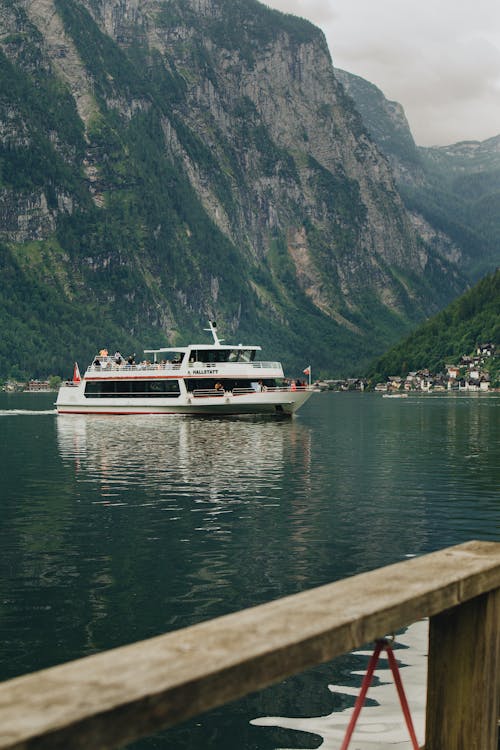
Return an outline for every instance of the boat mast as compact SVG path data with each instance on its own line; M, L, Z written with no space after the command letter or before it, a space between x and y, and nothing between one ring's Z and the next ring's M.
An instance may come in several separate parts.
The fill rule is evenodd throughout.
M214 341L215 346L220 346L222 341L224 341L218 338L217 331L217 325L215 321L213 321L209 320L209 326L211 326L207 329L203 329L206 331L210 331L212 334Z

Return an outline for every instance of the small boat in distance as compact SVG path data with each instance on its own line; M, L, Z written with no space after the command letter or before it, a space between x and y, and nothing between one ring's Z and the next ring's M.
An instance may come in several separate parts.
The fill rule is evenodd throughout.
M213 343L164 348L144 351L151 358L137 364L134 357L124 358L118 353L111 357L106 350L102 350L81 378L76 364L73 380L65 382L60 388L56 403L58 414L168 414L223 415L260 414L290 415L303 405L315 390L312 386L285 380L281 363L260 361L254 358L262 347L253 345L227 345L218 338L216 323L209 320Z

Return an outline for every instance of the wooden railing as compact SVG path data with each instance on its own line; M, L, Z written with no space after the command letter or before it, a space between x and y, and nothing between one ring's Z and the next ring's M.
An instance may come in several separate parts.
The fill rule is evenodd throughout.
M499 701L500 543L471 542L373 571L171 633L5 682L0 685L0 748L50 750L118 748L128 742L238 698L359 647L428 615L430 622L426 735L426 750L497 750L497 720Z

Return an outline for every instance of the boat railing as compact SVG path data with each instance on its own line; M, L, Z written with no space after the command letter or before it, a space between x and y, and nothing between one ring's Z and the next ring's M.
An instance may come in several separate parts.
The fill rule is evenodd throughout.
M246 387L236 388L232 389L233 395L246 395L256 393L262 393L266 392L273 393L277 393L295 391L306 391L309 389L308 386L300 386L298 385L294 387L290 385L270 387L264 385L259 388Z
M207 362L191 361L187 364L189 368L223 368L227 367L234 368L269 369L281 369L281 363L279 362L254 361L252 362L240 360L238 361L219 361Z
M273 369L282 367L280 362L275 362L255 361L257 362L253 362L249 363L251 367L258 369Z
M263 386L260 391L261 392L265 391L270 392L289 392L300 391L305 392L303 391L313 390L313 388L309 386L305 385L298 385L290 384L292 385L287 385L272 387Z
M154 371L177 370L181 369L182 363L165 362L153 363L146 361L132 364L125 361L119 364L112 358L108 357L106 358L100 357L97 365L95 360L87 369L87 372L96 373L96 372L123 371Z
M271 387L264 386L260 389L256 389L252 387L237 387L230 389L209 389L195 389L189 394L196 398L203 398L227 396L240 396L266 393L275 393L301 391L303 392L310 390L309 386L294 386Z
M132 370L133 371L153 371L178 370L182 368L182 363L169 361L163 362L154 362L144 361L136 363L130 363L124 359L121 363L116 362L114 357L106 357L98 356L93 363L88 366L87 372L93 373L100 372ZM266 361L250 362L236 361L238 362L189 362L189 369L196 367L201 367L208 370L211 368L237 368L241 369L246 368L262 370L263 369L276 369L281 368L280 362L264 362Z
M225 395L228 396L240 396L266 393L272 393L295 392L295 391L304 392L313 389L309 386L288 386L270 387L264 386L259 389L251 387L235 387L231 389L209 389L194 389L189 395L198 398L220 397Z

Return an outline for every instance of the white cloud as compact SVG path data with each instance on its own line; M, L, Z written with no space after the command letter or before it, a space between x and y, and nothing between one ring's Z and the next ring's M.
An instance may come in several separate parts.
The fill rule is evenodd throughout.
M475 0L473 6L463 0L344 0L264 0L269 6L307 18L321 27L327 37L334 64L360 76L379 86L387 97L399 101L404 107L416 141L421 145L446 144L465 139L483 139L500 133L500 3L496 0Z

